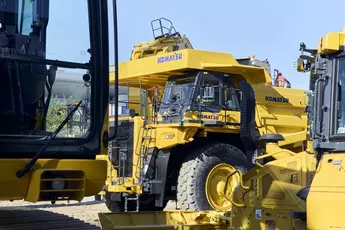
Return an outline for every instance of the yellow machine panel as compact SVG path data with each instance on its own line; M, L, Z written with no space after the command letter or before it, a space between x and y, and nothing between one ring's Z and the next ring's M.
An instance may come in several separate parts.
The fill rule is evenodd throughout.
M305 221L298 218L297 214L295 218L291 218L292 213L306 213L305 202L297 196L297 193L306 186L310 185L315 171L316 161L314 157L306 152L294 153L280 148L274 144L267 144L266 149L266 154L257 158L257 161L270 157L274 157L274 160L264 165L258 163L257 167L253 169L243 176L243 183L246 189L240 188L235 190L233 194L233 200L236 204L231 213L231 226L235 229L239 228L246 229L266 229L269 225L273 229L305 229Z
M308 229L341 229L345 228L345 221L343 217L342 206L345 202L344 165L344 154L325 155L320 162L314 179L307 198L307 215Z
M178 211L170 211L168 212L146 212L138 213L134 212L128 213L117 213L117 218L115 219L113 218L113 214L99 214L100 219L103 229L127 229L132 230L136 229L147 230L163 228L161 229L187 230L197 230L201 229L216 230L228 230L228 223L226 219L221 219L220 213L209 211L211 212L200 212L200 213L189 211L182 212Z

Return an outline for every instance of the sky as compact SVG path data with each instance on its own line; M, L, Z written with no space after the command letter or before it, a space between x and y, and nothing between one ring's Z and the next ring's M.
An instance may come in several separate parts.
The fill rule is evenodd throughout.
M150 22L157 18L164 17L172 21L177 31L188 37L195 49L229 53L236 58L241 58L253 55L260 60L268 59L272 69L279 69L291 83L294 88L307 89L309 80L307 74L298 73L293 65L300 53L299 45L302 41L310 48L316 48L320 38L329 32L341 31L345 25L343 14L345 7L345 0L330 0L326 1L316 0L263 0L259 1L251 0L244 1L218 0L211 1L201 0L179 0L169 1L147 0L143 1L137 0L118 0L119 61L129 61L132 48L136 43L153 39ZM84 47L90 44L84 42L87 35L85 31L85 0L51 0L51 4L58 4L63 7L69 4L70 8L65 7L61 18L55 21L56 25L65 25L58 33L50 33L53 41L59 39L60 45L47 45L55 54L64 55L68 51L70 57L77 59L86 55ZM54 19L59 13L53 7L50 23L54 23ZM111 50L111 65L113 62L113 36L111 36L110 44ZM110 29L112 30L112 17L109 17ZM112 0L108 0L110 9ZM66 39L65 33L70 36ZM68 45L64 41L69 41Z

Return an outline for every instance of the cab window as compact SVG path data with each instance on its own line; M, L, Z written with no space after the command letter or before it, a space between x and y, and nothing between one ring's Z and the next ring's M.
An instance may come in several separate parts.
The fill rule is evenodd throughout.
M18 1L18 32L24 35L28 35L32 32L33 12L33 6L34 2L31 0L22 0Z
M197 97L197 100L198 104L202 105L215 106L219 106L221 105L220 100L221 102L220 93L221 91L220 80L216 77L212 75L204 75L201 80L199 93Z
M231 83L224 83L223 88L223 105L224 109L231 110L239 110L239 91L235 89L234 88Z

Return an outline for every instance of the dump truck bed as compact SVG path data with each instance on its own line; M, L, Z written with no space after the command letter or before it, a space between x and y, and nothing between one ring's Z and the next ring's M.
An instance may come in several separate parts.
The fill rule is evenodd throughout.
M145 89L146 83L148 87L152 87L152 82L158 85L164 86L169 76L176 75L181 75L190 70L199 70L212 71L233 74L239 74L245 77L249 84L254 84L271 82L271 78L264 68L239 64L235 58L231 54L215 52L190 49L186 49L180 51L168 53L162 56L156 56L120 63L119 68L119 81L124 82L133 81L130 86L135 86L136 81L139 85L139 81ZM114 84L114 71L110 75L110 83Z

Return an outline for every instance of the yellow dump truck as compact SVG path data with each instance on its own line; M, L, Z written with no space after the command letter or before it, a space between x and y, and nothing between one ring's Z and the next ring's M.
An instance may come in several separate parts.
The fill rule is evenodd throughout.
M340 32L332 32L327 34L320 40L317 49L308 49L304 43L299 46L302 53L298 59L298 72L310 72L310 91L307 110L309 115L308 150L295 153L278 144L284 141L283 135L277 134L264 134L259 139L264 142L263 155L256 157L256 166L241 176L240 169L227 174L223 193L219 193L219 197L224 197L233 204L231 212L213 211L181 211L116 213L100 214L100 218L105 229L174 229L222 229L226 230L247 229L291 229L300 230L311 229L316 230L344 228L345 224L341 209L345 197L344 182L344 127L345 127L343 94L344 90L343 83L345 79L344 51L345 29ZM239 185L232 189L232 183L235 175L240 175ZM221 167L222 164L217 164L212 170ZM228 194L229 189L234 191Z
M254 166L253 159L263 154L260 138L266 134L280 133L284 138L277 146L294 155L307 149L307 115L305 110L307 99L304 90L276 86L268 60L261 61L252 57L237 59L230 54L199 50L194 49L187 37L179 35L169 21L159 19L152 22L154 31L164 31L152 41L136 45L133 50L131 60L119 64L119 84L126 93L127 99L118 102L123 103L124 113L118 118L119 126L117 138L112 144L109 160L108 180L104 190L107 206L112 211L159 210L163 208L168 200L177 200L177 209L186 210L209 210L213 209L227 211L233 206L229 200L219 194L223 192L225 184L224 180L228 174L236 171L245 173ZM226 191L229 195L241 179L237 174ZM273 157L260 161L262 165ZM112 73L109 79L115 78ZM156 30L155 23L159 25Z

